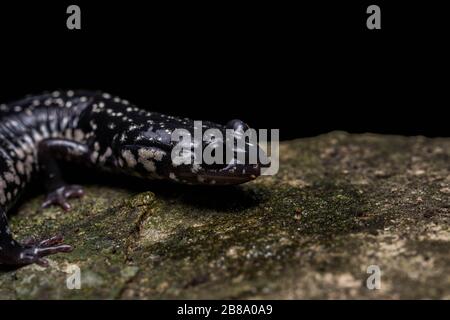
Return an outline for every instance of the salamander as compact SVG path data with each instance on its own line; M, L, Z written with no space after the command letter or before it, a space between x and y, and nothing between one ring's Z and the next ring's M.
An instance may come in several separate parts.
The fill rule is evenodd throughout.
M127 100L99 91L66 90L50 92L28 97L15 102L0 105L0 264L19 266L35 263L44 266L49 265L45 257L52 254L68 252L72 251L72 246L64 243L62 235L58 235L39 241L31 239L20 242L14 238L8 224L7 213L33 179L39 177L47 194L42 206L59 205L65 210L70 210L69 199L83 196L82 186L66 184L62 177L61 162L69 162L96 169L104 170L136 176L146 179L166 179L188 184L229 185L243 183L254 179L261 174L260 163L252 164L236 160L237 156L222 164L213 163L209 165L194 162L181 162L171 155L177 142L172 139L173 130L183 129L192 134L198 123L192 120L150 111L139 108ZM245 130L249 127L241 120L232 120L225 125L209 122L201 122L202 129L216 129L224 133L226 129ZM182 158L195 158L195 152L184 150ZM202 148L210 145L211 141L202 141Z

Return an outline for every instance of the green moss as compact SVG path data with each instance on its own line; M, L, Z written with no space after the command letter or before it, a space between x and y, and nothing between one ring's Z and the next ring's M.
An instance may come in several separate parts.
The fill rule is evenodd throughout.
M32 235L39 237L61 232L65 234L67 243L77 246L71 254L51 256L51 266L46 269L30 266L17 270L5 270L0 273L0 298L68 298L148 298L152 299L179 298L435 298L450 297L448 248L450 237L448 226L449 208L449 178L450 140L371 135L352 135L336 132L318 137L291 141L282 143L280 173L273 177L263 177L242 186L227 188L208 188L158 184L121 190L116 187L89 186L84 201L73 201L74 209L69 214L55 208L43 211L38 209L42 196L27 201L12 218L12 227L20 239ZM371 263L382 267L382 290L370 291L365 287L366 269ZM82 278L82 290L70 290L66 288L67 266L73 264L80 266Z

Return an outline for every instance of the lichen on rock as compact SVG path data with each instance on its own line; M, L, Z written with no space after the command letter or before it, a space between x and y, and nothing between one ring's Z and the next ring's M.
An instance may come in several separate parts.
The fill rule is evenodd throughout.
M40 195L25 202L11 218L12 228L19 239L32 235L38 237L61 232L69 243L76 247L72 253L50 257L50 266L45 269L34 265L15 270L0 270L0 298L7 299L136 299L197 299L269 298L284 299L307 298L450 298L450 232L449 227L450 199L450 139L437 139L334 132L316 137L283 142L280 147L280 172L275 176L261 177L252 182L236 187L197 187L168 184L144 184L136 188L93 185L87 186L85 199L73 201L73 211L66 213L57 208L39 210ZM369 290L366 285L369 265L378 265L381 271L381 289ZM81 290L69 290L66 284L70 265L79 266L81 273Z

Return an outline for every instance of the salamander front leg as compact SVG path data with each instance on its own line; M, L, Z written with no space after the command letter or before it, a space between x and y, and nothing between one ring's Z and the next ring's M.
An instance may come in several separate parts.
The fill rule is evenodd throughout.
M71 198L78 198L83 196L84 192L81 186L75 185L67 185L63 180L58 162L63 160L71 162L82 162L88 159L89 151L87 146L73 141L62 139L48 139L43 141L39 144L38 151L38 155L40 170L43 172L45 188L47 192L47 196L42 205L45 208L51 205L57 205L61 207L65 210L70 210L71 206L67 200Z
M5 211L0 208L0 265L6 265L21 266L36 263L42 266L47 266L48 262L44 257L53 254L72 251L72 247L69 245L63 244L63 240L62 236L55 236L45 240L39 241L30 240L20 243L13 239L8 223Z
M66 211L70 210L71 207L67 199L74 198L80 198L84 195L84 191L82 187L78 185L65 185L57 189L48 193L45 200L42 204L42 208L47 208L53 205L58 205Z

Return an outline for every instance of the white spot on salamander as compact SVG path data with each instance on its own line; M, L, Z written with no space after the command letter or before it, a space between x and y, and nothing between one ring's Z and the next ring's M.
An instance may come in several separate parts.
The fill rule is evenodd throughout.
M139 162L143 165L146 170L150 172L155 172L156 170L156 168L154 162L150 160L139 158Z
M99 154L97 151L93 151L90 156L91 162L95 164L98 158Z
M127 164L130 168L134 168L136 166L137 162L134 156L131 151L127 150L123 151L122 152L122 156L125 160Z
M23 175L25 173L24 166L23 162L21 161L17 161L16 166L16 168L19 174Z
M79 142L82 142L85 136L83 131L79 129L75 129L77 130L74 130L74 139Z
M175 173L171 172L170 171L169 178L173 180L178 181L177 177L176 177Z
M153 159L160 162L165 154L165 152L160 150L149 149L145 148L142 148L138 150L138 154L140 158L147 159Z
M105 152L99 159L100 163L104 163L112 154L112 149L109 147L108 147Z

